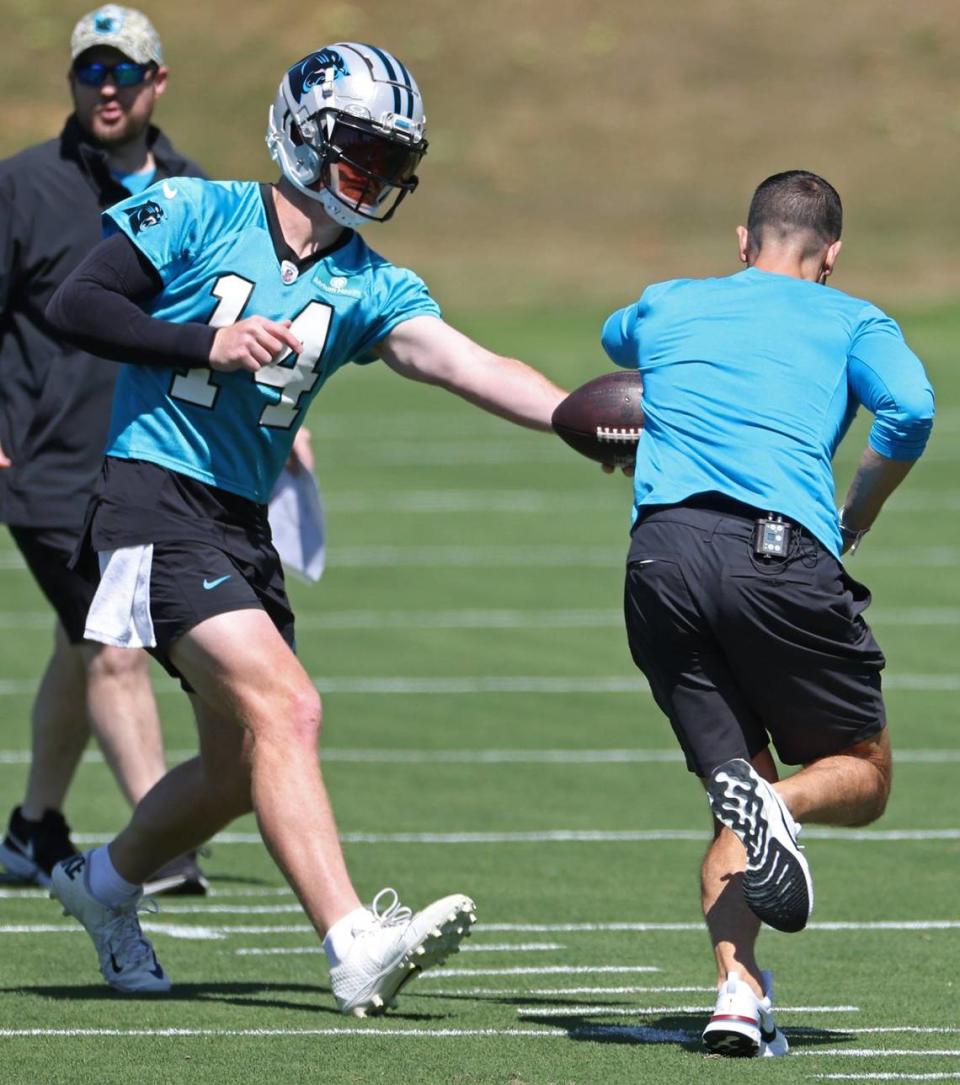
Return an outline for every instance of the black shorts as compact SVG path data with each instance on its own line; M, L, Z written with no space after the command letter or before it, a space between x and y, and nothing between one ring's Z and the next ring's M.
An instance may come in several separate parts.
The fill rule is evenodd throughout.
M191 689L170 658L171 644L201 622L219 614L255 608L265 611L287 644L294 648L294 618L286 594L282 565L271 539L266 507L151 463L108 459L88 515L84 536L75 563L89 572L99 566L97 555L132 547L150 546L149 615L156 646L147 649L173 677L179 677L184 688Z
M626 570L625 615L630 650L683 748L689 769L703 778L728 758L752 758L772 742L785 764L804 764L880 733L886 723L879 675L886 661L862 615L871 600L868 590L848 575L839 561L807 532L794 525L791 552L783 559L757 558L753 552L754 522L763 512L722 499L659 509L644 516L635 526Z
M94 585L70 566L70 560L80 537L79 529L60 527L34 528L11 525L9 529L35 580L57 615L71 644L82 643L86 615L95 590Z

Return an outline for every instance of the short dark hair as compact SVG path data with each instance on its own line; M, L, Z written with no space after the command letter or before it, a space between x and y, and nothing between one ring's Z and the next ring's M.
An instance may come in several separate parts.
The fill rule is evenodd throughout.
M770 176L759 185L753 195L748 214L747 228L753 242L758 248L762 245L765 234L770 229L781 241L792 235L805 233L814 237L819 245L829 245L840 238L842 229L842 204L837 191L823 178L811 172L802 170L790 170Z

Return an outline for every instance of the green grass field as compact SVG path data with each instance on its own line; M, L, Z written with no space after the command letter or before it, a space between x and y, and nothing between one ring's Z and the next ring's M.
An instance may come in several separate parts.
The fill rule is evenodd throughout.
M329 526L328 570L318 587L292 586L302 657L325 696L327 773L354 878L364 897L392 884L414 906L459 889L476 897L480 922L464 953L407 989L395 1013L365 1022L341 1018L332 1005L318 944L246 818L214 843L206 864L215 892L203 902L167 902L148 925L176 988L169 997L136 999L115 995L101 984L89 941L41 893L0 886L0 1081L7 1083L455 1083L571 1083L960 1078L960 844L957 637L960 609L959 381L954 366L960 310L903 315L906 331L937 384L940 409L932 447L850 566L876 593L870 616L889 660L886 687L897 760L894 796L882 823L860 832L809 830L808 849L818 890L815 922L802 935L763 934L763 961L776 972L779 1015L795 1054L774 1064L702 1059L696 1042L712 998L712 960L698 914L697 871L709 827L702 791L680 765L671 735L629 659L618 616L629 501L627 480L607 477L551 438L509 427L435 390L410 385L377 367L339 375L316 403L312 423ZM2 664L0 687L0 778L5 812L23 793L30 698L48 650L51 623L46 607L5 536L0 549ZM529 359L563 383L575 385L606 368L595 345L600 313L567 310L462 322L487 343ZM103 840L123 823L125 806L93 752L82 768L66 812L80 842ZM157 681L171 759L188 755L194 740L186 700L165 678ZM862 445L861 425L837 465L842 486Z

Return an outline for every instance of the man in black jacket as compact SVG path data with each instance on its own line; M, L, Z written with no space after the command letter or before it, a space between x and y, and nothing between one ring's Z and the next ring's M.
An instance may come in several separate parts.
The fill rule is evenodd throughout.
M141 12L111 4L84 15L72 32L69 80L74 109L60 136L0 162L0 512L35 579L57 613L54 649L36 696L32 714L32 761L24 802L13 811L0 851L0 863L17 879L47 886L52 865L75 852L62 813L64 798L92 730L126 798L135 805L165 772L162 738L145 653L83 641L83 628L92 590L67 564L81 531L86 506L101 464L117 367L60 341L43 316L52 293L100 238L100 211L166 177L203 175L201 169L178 153L150 120L156 100L166 89L168 72L155 28ZM179 860L150 880L152 891L205 892L206 883L192 855Z

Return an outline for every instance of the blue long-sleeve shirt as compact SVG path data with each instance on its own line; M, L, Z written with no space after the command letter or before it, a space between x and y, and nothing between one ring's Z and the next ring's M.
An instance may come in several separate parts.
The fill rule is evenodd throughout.
M886 458L912 460L922 454L932 426L935 398L920 361L908 347L897 324L874 305L819 284L751 268L729 277L700 280L674 280L649 286L638 301L612 314L604 324L601 344L617 365L641 370L646 426L638 450L635 478L635 516L646 506L678 503L693 495L713 491L799 522L837 555L841 548L831 461L860 404L875 415L868 443Z

